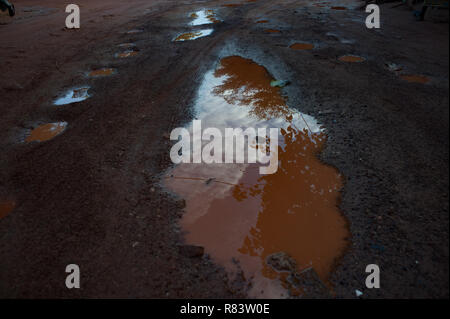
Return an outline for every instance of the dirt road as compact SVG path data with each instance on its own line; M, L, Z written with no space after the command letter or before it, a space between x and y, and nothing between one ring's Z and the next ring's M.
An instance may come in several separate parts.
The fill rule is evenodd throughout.
M338 208L348 222L350 237L348 247L328 277L333 297L354 298L356 289L363 291L365 298L448 297L448 148L448 23L415 22L406 8L382 4L382 28L369 31L364 24L366 13L356 9L362 2L338 1L151 1L137 0L77 1L81 9L81 30L64 29L66 14L60 1L16 1L15 19L0 15L1 54L0 77L0 202L11 204L0 220L0 297L56 297L220 298L247 296L248 281L227 276L221 264L206 256L192 258L183 248L185 238L179 223L186 202L162 187L161 179L171 164L169 153L172 143L168 138L172 129L184 126L194 118L193 106L205 73L216 68L218 61L226 56L240 56L264 66L275 79L290 80L290 84L282 89L290 107L312 116L324 127L329 139L319 159L341 172L344 182ZM212 24L213 34L191 41L172 41L181 34L202 28L189 25L192 13L204 8L213 9L220 22ZM67 122L63 133L46 142L25 142L31 131L43 123ZM88 86L90 98L75 104L56 106L52 103L68 90L80 86ZM74 263L81 267L82 289L70 290L65 287L65 266ZM378 264L381 269L381 288L369 290L364 287L367 264ZM119 44L134 43L139 54L124 59L114 56L123 51ZM103 68L115 68L112 76L91 78L88 73ZM365 61L352 63L340 60L345 55L361 56ZM294 50L289 47L298 42L313 44L308 50Z

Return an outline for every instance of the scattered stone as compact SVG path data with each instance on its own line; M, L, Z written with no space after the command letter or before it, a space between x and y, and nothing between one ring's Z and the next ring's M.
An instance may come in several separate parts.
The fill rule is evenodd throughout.
M330 298L332 297L329 289L319 277L315 270L311 267L310 267L298 273L294 273L289 276L287 280L295 290L299 290L304 298Z
M270 266L277 271L281 271L296 272L297 268L297 264L295 260L287 254L284 252L279 252L268 256L266 261L269 266Z

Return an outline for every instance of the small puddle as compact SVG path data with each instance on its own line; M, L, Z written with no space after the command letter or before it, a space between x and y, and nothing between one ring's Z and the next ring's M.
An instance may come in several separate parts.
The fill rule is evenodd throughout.
M408 82L413 83L425 84L429 82L430 80L430 78L426 76L420 75L400 75L400 78Z
M351 44L355 43L355 40L342 38L339 34L332 32L327 32L326 35L327 36L339 41L343 44Z
M213 10L210 10L204 9L191 14L190 17L194 19L190 24L194 26L209 24L214 23L219 23L220 21L221 20L217 19L216 15Z
M115 57L118 58L126 58L133 57L138 55L138 51L132 50L126 50L126 51L118 53L115 54Z
M104 77L113 75L117 73L117 70L113 68L103 68L95 70L94 70L89 73L88 76L91 77Z
M0 219L4 218L5 217L11 213L14 209L16 205L17 204L13 201L9 200L4 200L6 201L0 201Z
M401 65L394 63L386 63L385 65L388 70L392 72L399 72L403 70L403 67Z
M217 69L207 72L199 89L194 109L196 118L201 120L202 128L214 127L222 131L226 128L280 128L278 153L279 163L278 171L271 175L259 175L259 164L196 164L182 163L167 172L163 182L165 187L186 200L185 212L180 223L186 234L185 240L190 244L202 246L211 257L226 268L231 277L242 271L245 279L252 282L250 297L278 298L287 296L289 291L293 293L285 276L268 265L266 261L270 255L281 252L289 254L297 263L298 271L312 267L321 279L326 282L335 262L343 253L348 243L349 232L346 221L337 208L343 178L336 169L324 164L317 158L326 140L326 136L314 118L288 107L279 87L269 85L274 80L264 67L250 60L237 56L222 58ZM192 123L186 128L192 133Z
M141 33L144 31L140 29L132 29L134 30L130 30L125 33L130 34L134 34Z
M36 141L39 142L43 142L51 139L55 137L63 132L67 126L67 122L58 122L56 123L49 123L38 126L38 127L31 131L30 135L26 138L26 142L32 142Z
M134 43L121 43L123 44L119 44L118 47L125 49L131 49L136 47L136 44Z
M281 33L281 31L280 30L272 29L268 29L264 30L264 32L269 33Z
M185 41L194 40L203 37L205 37L213 33L213 29L205 29L203 30L195 31L187 33L182 34L177 37L174 41L178 41L177 42L181 41Z
M314 44L306 43L295 43L290 46L291 49L298 50L312 50L314 48Z
M339 61L345 62L358 63L366 61L364 60L366 59L360 56L352 55L345 55L340 57L339 56Z
M90 88L88 87L82 87L74 89L66 93L66 95L62 97L57 99L54 103L54 105L65 105L80 102L85 100L89 98L90 96L88 92Z

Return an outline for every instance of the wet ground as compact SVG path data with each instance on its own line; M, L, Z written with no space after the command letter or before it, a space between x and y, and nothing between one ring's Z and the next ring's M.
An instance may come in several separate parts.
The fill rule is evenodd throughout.
M448 297L448 25L426 21L417 25L405 7L382 6L382 30L367 30L364 25L365 15L358 1L186 1L131 1L125 4L113 0L82 2L83 17L81 30L63 29L65 13L59 1L43 1L38 8L30 1L16 1L17 19L0 16L2 89L0 128L0 297L323 297L354 298L356 289L363 292L362 298ZM217 127L280 127L279 172L261 176L253 164L173 166L169 158L171 129L190 126L192 119L202 119L205 125ZM82 270L83 289L71 292L64 288L65 265L76 262ZM364 287L366 264L379 264L382 274L382 289L369 290Z

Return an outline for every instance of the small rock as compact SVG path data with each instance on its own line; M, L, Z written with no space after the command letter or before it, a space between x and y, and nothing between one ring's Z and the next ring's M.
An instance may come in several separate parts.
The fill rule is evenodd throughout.
M296 272L297 268L297 265L295 260L287 254L284 252L279 252L268 256L266 261L269 266L278 271L281 271Z
M332 297L330 292L326 285L322 281L316 272L311 266L299 273L291 274L287 279L290 284L298 290L303 290L303 297L308 298L323 298L323 299Z

